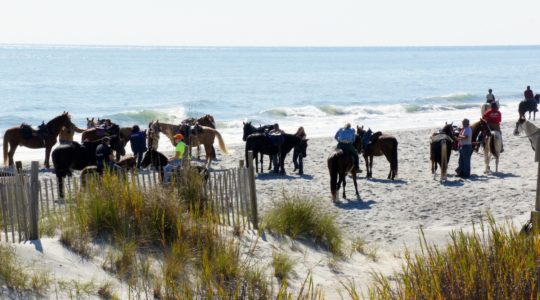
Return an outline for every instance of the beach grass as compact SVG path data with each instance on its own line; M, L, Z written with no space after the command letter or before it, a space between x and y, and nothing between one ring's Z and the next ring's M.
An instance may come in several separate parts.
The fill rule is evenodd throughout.
M293 259L289 257L286 253L280 252L274 252L272 256L272 264L274 271L274 276L280 280L285 280L288 278L292 271L295 263Z
M47 290L52 280L49 272L42 270L37 270L29 266L25 266L24 262L17 258L15 255L14 249L10 246L0 244L0 260L1 264L0 271L0 282L1 282L10 289L22 295L27 292L31 292L41 294Z
M136 186L116 176L106 174L98 181L89 181L85 190L78 194L69 208L67 217L55 219L48 232L61 229L61 241L70 249L84 257L91 259L93 255L91 245L96 242L108 245L108 251L102 263L103 269L127 284L131 296L146 298L179 299L202 298L237 299L271 299L282 293L288 300L293 295L286 284L282 284L277 292L273 290L272 276L240 253L239 238L243 231L233 228L227 230L217 222L218 218L207 207L202 191L201 178L195 174L186 174L181 181L182 185L160 186L146 192L139 191ZM112 285L101 285L91 289L106 299L117 294ZM70 295L85 294L88 289L81 285L69 285ZM316 229L317 237L322 240L327 239L325 229ZM323 294L317 288L311 287L302 293ZM280 271L284 277L290 273L290 269ZM328 227L323 218L321 223Z
M335 216L325 211L324 208L312 199L284 194L282 200L275 201L270 209L263 217L263 228L281 235L287 235L294 239L301 238L313 239L316 243L327 248L331 252L336 255L343 255L343 235L340 229L337 225Z
M526 235L519 233L511 224L497 225L492 217L488 215L488 221L474 226L472 233L467 233L461 230L451 232L449 244L442 248L430 245L421 231L420 251L414 254L406 250L404 256L404 264L400 272L396 274L390 279L379 273L373 274L374 283L369 289L369 298L374 299L537 299L537 293L536 270L540 253L540 239L537 232Z

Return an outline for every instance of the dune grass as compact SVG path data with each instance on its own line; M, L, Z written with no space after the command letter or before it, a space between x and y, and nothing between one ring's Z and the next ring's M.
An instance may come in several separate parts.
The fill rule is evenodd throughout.
M90 180L85 190L77 196L69 210L69 215L61 225L63 242L76 252L91 257L88 246L93 240L109 244L112 248L103 263L103 269L127 283L130 290L130 297L139 298L186 299L198 298L207 299L273 299L280 293L288 299L292 297L286 284L274 295L271 277L251 262L241 258L239 243L237 236L229 234L216 222L218 218L209 210L202 192L202 183L197 173L184 175L179 184L166 187L157 187L146 194L137 189L135 185L106 173L98 182ZM100 293L108 296L116 294L111 286L100 287ZM319 293L313 287L306 289L306 293ZM240 236L241 230L234 229L235 234Z
M282 200L274 202L273 206L263 217L263 228L282 235L287 235L294 239L301 238L313 239L316 243L325 247L331 252L336 255L343 255L343 235L336 223L335 216L328 213L314 200L297 196L291 196L285 194Z
M292 271L294 266L294 262L286 253L280 252L274 252L272 256L273 260L272 259L272 264L274 271L274 276L280 280L285 280L288 278Z
M369 290L369 298L374 299L537 299L537 292L536 271L540 255L540 241L538 233L527 235L521 235L514 227L507 223L502 226L496 225L493 218L489 215L488 222L475 226L472 233L466 233L462 231L455 231L450 234L451 242L442 249L427 243L422 231L420 240L421 250L416 255L406 250L404 264L401 271L393 276L395 280L391 280L381 274L374 274L374 283Z
M50 274L46 271L33 269L29 266L25 266L25 263L17 258L12 247L0 244L0 283L2 283L10 289L22 295L27 292L31 292L39 294L46 292L51 282Z

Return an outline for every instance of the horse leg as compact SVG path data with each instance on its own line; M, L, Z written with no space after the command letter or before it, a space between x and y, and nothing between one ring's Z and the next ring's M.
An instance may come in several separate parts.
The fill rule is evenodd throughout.
M336 195L339 195L339 191L341 187L342 183L343 180L344 182L344 178L345 176L341 171L337 171L339 172L338 175L338 179L336 187ZM336 197L335 203L338 199Z
M285 175L286 173L284 167L284 162L286 154L282 153L279 154L279 159L280 173L281 175Z
M353 170L352 173L352 177L354 185L357 198L361 200L361 198L359 194L357 180L356 171Z
M370 159L369 166L369 178L372 178L372 173L373 159L374 157L373 156L369 156L369 161Z
M10 143L10 147L8 155L9 159L9 166L14 166L14 154L18 146L18 144L14 143Z
M269 164L268 169L269 171L272 170L273 156L271 155L269 155ZM262 159L262 154L261 157Z
M369 178L370 171L369 166L369 159L367 155L364 155L364 159L366 167L366 178Z
M46 168L49 169L50 167L49 160L52 146L48 146L46 147L45 156L45 161L44 163Z
M344 174L340 175L342 178L342 185L343 189L342 194L343 199L347 199L346 194L346 190L345 192L346 186L346 173L342 173Z
M58 188L58 192L59 198L64 199L64 194L63 177L61 176L57 176Z

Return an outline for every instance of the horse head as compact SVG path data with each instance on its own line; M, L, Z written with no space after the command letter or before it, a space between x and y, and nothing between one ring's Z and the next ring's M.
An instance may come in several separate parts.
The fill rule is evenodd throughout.
M298 145L295 146L295 149L304 159L307 155L307 151L308 143L307 143L309 139L301 138L301 139Z
M246 141L248 136L251 134L255 133L257 131L255 127L250 123L252 122L243 122L243 141Z
M48 132L51 132L60 131L62 127L68 127L72 124L70 116L65 110L62 114L54 118L45 125L47 129Z

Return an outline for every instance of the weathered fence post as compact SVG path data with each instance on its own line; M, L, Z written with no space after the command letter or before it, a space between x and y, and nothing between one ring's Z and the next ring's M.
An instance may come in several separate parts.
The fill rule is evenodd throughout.
M18 172L16 173L21 174L22 172L22 162L20 161L16 161L15 164L16 169Z
M258 215L257 200L256 193L255 176L255 172L253 162L253 151L249 151L248 154L248 162L249 174L248 172L249 180L250 196L252 212L252 221L255 229L258 229Z
M531 219L534 230L536 230L540 229L540 138L536 138L535 156L535 160L538 164L537 183L536 195L535 204L535 210L531 212Z
M30 208L30 229L29 240L35 240L39 239L38 217L39 215L39 181L38 177L39 167L39 163L36 161L31 161L31 172L30 189L31 187L29 204Z

